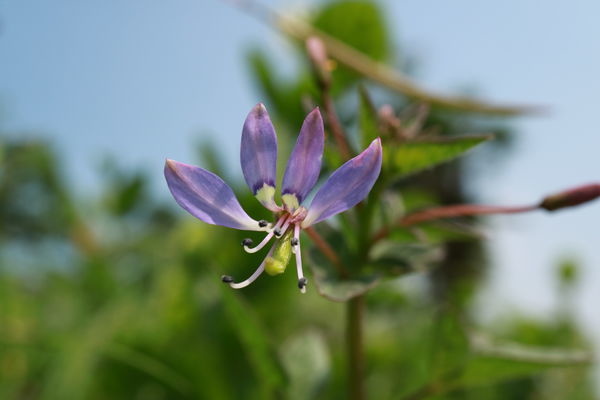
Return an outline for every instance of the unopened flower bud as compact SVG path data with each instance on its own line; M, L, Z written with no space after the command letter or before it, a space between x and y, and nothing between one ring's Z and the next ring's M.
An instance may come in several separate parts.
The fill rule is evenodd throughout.
M576 206L588 202L600 197L600 184L596 183L597 184L590 184L581 186L548 196L540 203L540 207L548 211L553 211L562 208Z
M328 85L330 81L330 63L328 59L325 46L322 40L315 36L311 36L306 41L306 51L319 80L323 84Z
M401 130L401 122L399 118L395 114L395 112L392 106L388 104L385 104L379 108L378 113L378 117L380 125L380 129L387 134L396 136Z

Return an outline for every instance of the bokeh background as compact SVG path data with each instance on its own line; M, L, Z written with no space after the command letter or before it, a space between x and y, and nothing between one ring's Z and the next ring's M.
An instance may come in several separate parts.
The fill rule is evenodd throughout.
M268 398L284 394L293 398L344 398L342 351L336 347L342 316L341 307L316 295L298 296L291 277L263 284L242 294L222 291L218 276L250 263L248 256L229 254L241 237L224 229L205 226L176 208L165 186L161 168L166 157L219 170L238 189L245 207L259 216L261 211L241 186L239 139L244 116L259 101L274 110L276 126L292 139L299 124L259 78L257 57L263 57L276 81L289 88L309 70L302 52L285 35L226 1L37 2L0 0L0 147L1 151L0 334L0 398ZM495 3L471 1L446 2L390 1L371 2L388 43L384 61L404 71L425 87L448 94L468 94L499 103L519 103L545 106L542 114L485 122L504 133L497 149L470 154L462 171L461 196L468 201L510 205L529 204L556 190L598 180L600 141L595 120L600 89L600 28L596 21L600 5L592 0L573 3L518 1ZM600 346L600 257L597 251L600 207L592 205L550 215L542 212L488 218L480 222L487 267L468 303L479 324L537 344ZM422 275L393 281L372 300L379 312L372 325L368 379L374 398L396 398L401 391L385 380L411 366L392 332L411 324L410 317L427 298ZM479 392L453 391L455 398L593 398L596 370L586 367L578 382L581 392L551 392L541 378L519 378L501 389L492 381L477 385ZM280 12L313 20L333 1L263 1ZM341 27L348 21L342 13L334 19ZM413 311L395 314L394 307L409 308ZM571 337L563 344L555 336ZM310 384L311 392L298 389Z

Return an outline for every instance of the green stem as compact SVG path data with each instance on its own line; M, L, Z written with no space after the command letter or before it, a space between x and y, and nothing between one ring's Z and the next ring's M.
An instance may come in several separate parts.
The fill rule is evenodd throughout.
M365 359L363 349L363 316L365 301L364 294L351 299L347 304L347 323L346 327L348 360L348 398L352 400L365 400L366 398L364 383Z

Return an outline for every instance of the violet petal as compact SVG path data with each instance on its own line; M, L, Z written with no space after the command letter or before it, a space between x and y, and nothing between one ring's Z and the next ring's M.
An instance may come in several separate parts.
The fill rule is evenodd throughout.
M264 230L257 221L248 216L239 203L232 190L220 177L202 168L170 160L166 160L164 172L167 183L172 194L179 205L191 214L206 223L244 230Z
M382 149L381 142L378 137L359 155L348 161L335 171L331 175L316 194L302 223L302 228L308 227L354 206L364 199L372 188L380 173L382 161Z
M283 179L282 195L291 194L296 196L297 203L301 203L313 187L317 180L320 172L324 143L324 132L323 121L318 108L315 108L305 119L301 128L300 133L287 165Z
M257 104L250 112L247 117L244 124L242 133L240 155L241 165L246 182L254 195L257 195L260 190L265 188L258 199L268 208L272 209L274 205L272 196L275 191L277 152L277 140L274 128L267 111L263 104Z

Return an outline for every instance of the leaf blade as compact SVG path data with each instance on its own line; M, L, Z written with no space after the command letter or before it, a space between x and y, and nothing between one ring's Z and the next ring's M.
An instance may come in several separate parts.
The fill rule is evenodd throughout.
M406 142L395 148L387 149L387 165L393 171L393 175L397 178L404 177L433 167L439 164L450 161L462 155L475 147L492 139L493 135L471 135L449 138L440 138L425 140L418 140Z

